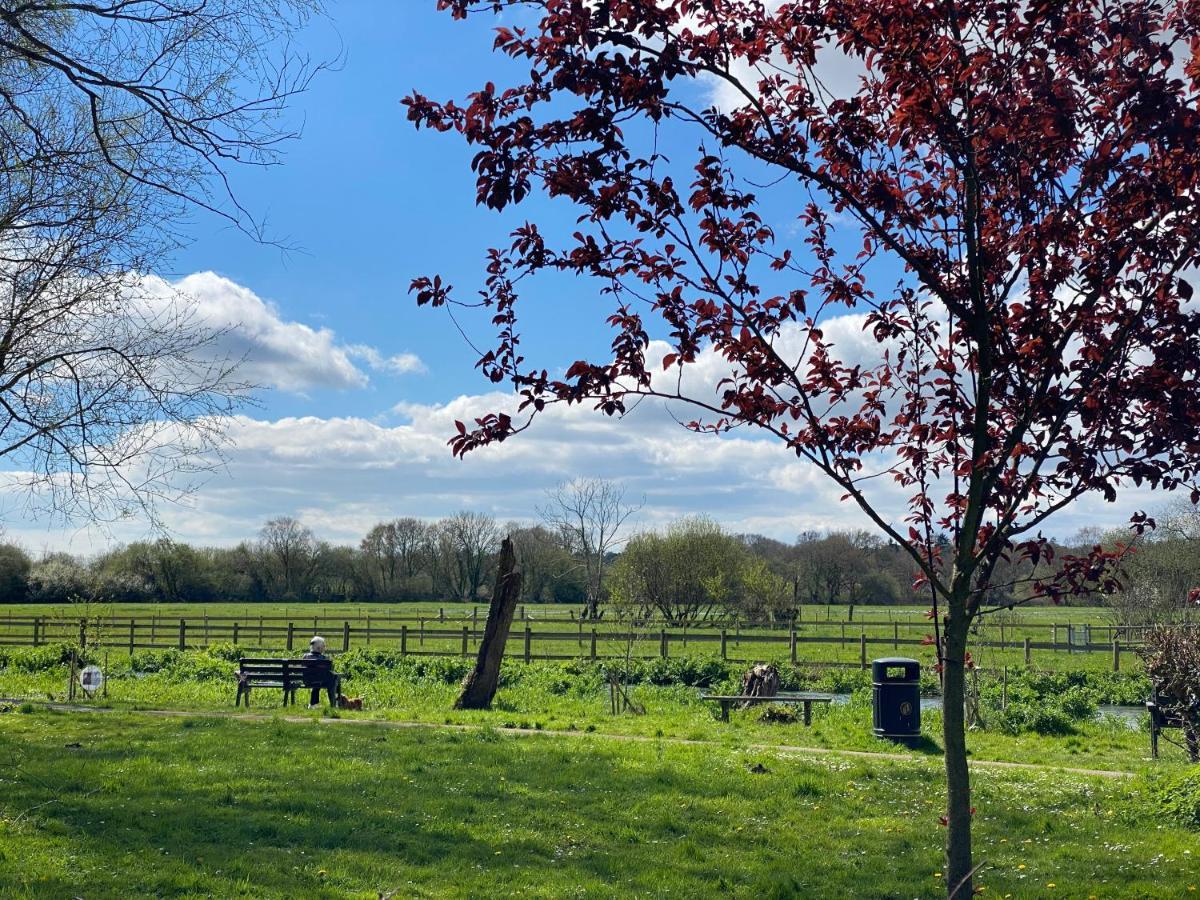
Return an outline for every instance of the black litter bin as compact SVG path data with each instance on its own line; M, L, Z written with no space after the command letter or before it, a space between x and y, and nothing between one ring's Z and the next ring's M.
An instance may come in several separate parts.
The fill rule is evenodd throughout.
M873 730L877 737L903 741L917 739L920 735L920 665L917 660L896 657L877 659L872 662L873 700Z

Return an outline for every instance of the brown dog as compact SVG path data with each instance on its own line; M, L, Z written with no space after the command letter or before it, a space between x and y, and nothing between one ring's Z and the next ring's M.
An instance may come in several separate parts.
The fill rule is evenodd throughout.
M361 711L363 708L363 699L360 697L351 698L339 693L337 699L337 704L339 709L354 710Z

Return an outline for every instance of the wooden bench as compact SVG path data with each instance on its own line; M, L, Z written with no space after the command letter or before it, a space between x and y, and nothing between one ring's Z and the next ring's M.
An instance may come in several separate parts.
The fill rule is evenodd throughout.
M243 658L238 662L236 707L245 701L245 707L249 707L251 688L260 687L283 689L283 705L295 704L295 693L302 688L315 688L327 690L331 706L336 704L339 677L333 671L331 659L265 658Z
M1186 731L1186 749L1192 761L1197 761L1200 751L1197 743L1195 730L1186 730L1183 716L1171 710L1172 703L1164 704L1155 690L1145 704L1150 717L1150 738L1152 759L1157 759L1159 755L1159 739L1161 731L1165 729L1180 729Z
M756 704L767 703L790 704L801 704L803 709L803 721L806 726L811 725L813 703L832 703L835 697L831 694L801 693L782 693L774 696L752 696L700 694L703 701L714 701L720 704L722 721L729 722L729 709L736 704Z

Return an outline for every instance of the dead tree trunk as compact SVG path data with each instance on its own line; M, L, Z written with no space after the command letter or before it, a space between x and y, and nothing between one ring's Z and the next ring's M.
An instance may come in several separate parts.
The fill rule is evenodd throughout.
M495 584L483 637L480 644L475 667L464 679L461 692L454 705L455 709L488 709L496 692L505 645L520 594L522 576L515 568L515 553L511 538L505 538L502 545Z

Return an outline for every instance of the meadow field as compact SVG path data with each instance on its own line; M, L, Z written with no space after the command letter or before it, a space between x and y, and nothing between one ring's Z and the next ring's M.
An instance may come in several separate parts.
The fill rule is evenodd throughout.
M872 736L869 674L856 668L779 664L786 688L835 692L842 701L816 709L809 727L783 706L735 710L728 723L699 694L736 690L743 664L700 654L627 661L620 673L642 714L612 712L608 682L611 660L505 661L499 693L490 711L457 711L451 706L471 661L458 655L404 656L394 647L357 647L336 657L346 692L364 700L363 712L282 706L278 690L256 689L249 710L233 710L237 646L136 651L131 655L88 646L84 662L110 656L105 692L66 704L71 644L0 649L0 757L7 760L0 797L0 897L475 897L479 896L582 897L933 897L946 892L941 879L941 713L924 711L921 739L909 749ZM1013 668L1005 680L980 674L980 715L968 738L975 771L980 878L988 896L1180 897L1200 882L1200 779L1175 745L1151 762L1144 721L1104 713L1105 704L1138 704L1148 689L1142 673ZM922 687L937 689L927 670Z
M117 654L141 649L188 648L234 643L251 654L301 649L312 634L324 634L335 652L363 646L400 648L414 655L469 655L475 652L485 624L488 607L478 604L415 603L362 605L356 604L90 604L70 605L13 605L0 608L0 647L83 640ZM889 606L822 606L806 608L792 625L762 626L729 619L707 619L681 624L654 619L633 622L612 612L597 622L579 620L577 606L520 605L511 632L509 654L531 660L702 655L747 662L784 657L794 662L862 668L870 658L895 655L911 656L930 666L935 660L930 641L933 627L922 608ZM1109 611L1100 607L1032 607L1000 612L983 619L973 632L973 657L982 668L1033 665L1060 670L1136 667L1139 632L1115 626Z

